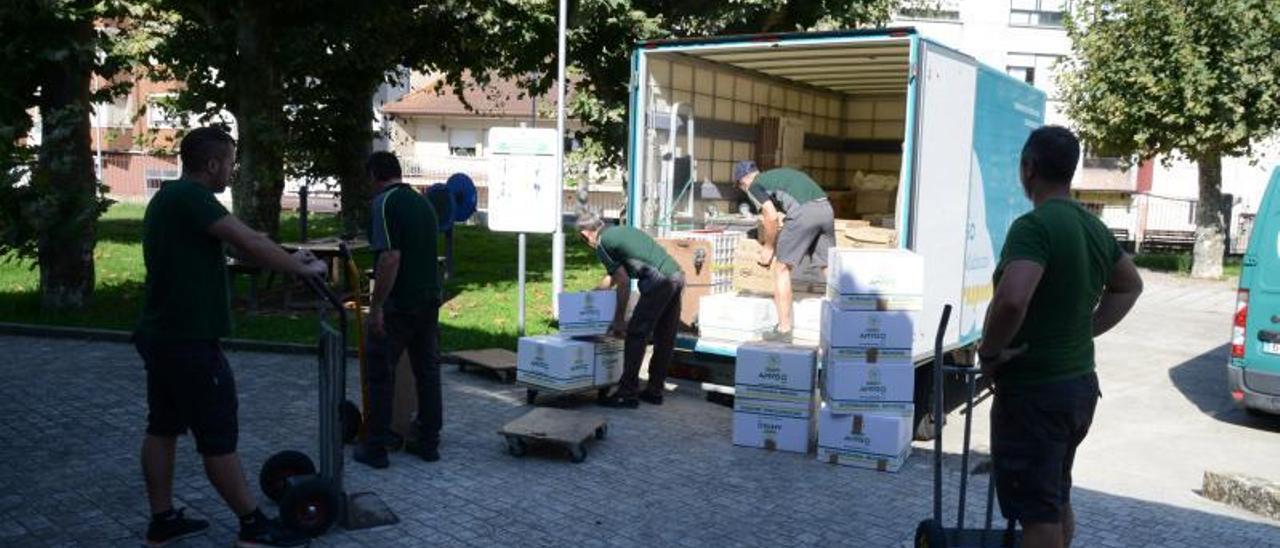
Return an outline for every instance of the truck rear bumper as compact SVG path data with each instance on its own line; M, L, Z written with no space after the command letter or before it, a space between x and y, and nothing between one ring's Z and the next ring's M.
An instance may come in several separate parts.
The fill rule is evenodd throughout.
M1280 414L1280 394L1272 394L1268 388L1280 385L1280 375L1274 375L1262 372L1248 371L1244 368L1229 363L1228 368L1228 387L1234 401L1238 407L1255 409L1275 414Z

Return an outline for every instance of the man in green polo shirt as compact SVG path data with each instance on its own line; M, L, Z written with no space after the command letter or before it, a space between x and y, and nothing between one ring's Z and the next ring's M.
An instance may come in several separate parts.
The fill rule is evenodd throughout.
M602 406L636 408L641 400L654 405L662 405L665 379L674 354L675 337L680 316L684 277L679 265L651 236L631 226L608 226L596 213L584 212L578 217L577 228L583 241L594 250L607 271L598 288L603 289L616 286L617 306L611 332L625 335L624 352L624 370L617 390L612 396L601 401ZM649 366L648 384L644 391L639 391L639 372L650 338L655 346ZM631 279L636 279L640 296L630 321L623 324L630 295Z
M1142 281L1131 258L1123 252L1106 226L1097 217L1072 199L1070 187L1080 152L1078 140L1068 129L1048 125L1032 132L1024 146L1019 170L1024 189L1036 208L1016 220L1009 230L994 277L996 287L979 349L983 373L993 378L995 395L991 415L992 454L1000 503L1005 518L1023 524L1023 547L1069 547L1076 527L1070 499L1073 459L1091 424L1100 392L1096 374L1093 339L1120 323L1142 292Z
M825 272L829 249L835 246L834 213L825 193L816 182L802 172L791 168L777 168L760 173L753 161L743 160L734 165L733 180L762 214L763 247L758 263L771 268L775 283L774 300L779 320L776 330L766 338L777 340L789 340L792 329L792 272L806 255Z
M418 440L405 449L430 463L439 460L439 435L442 425L442 393L438 351L439 332L438 317L442 298L437 259L437 239L438 225L435 210L427 198L403 182L400 164L394 154L383 151L372 154L366 164L374 188L369 233L370 247L376 253L374 292L371 301L367 334L367 379L370 402L368 436L355 451L354 460L375 468L386 468L389 464L386 448L394 437L390 431L396 366L402 354L407 352L415 380L418 408L417 420Z
M146 367L148 411L146 435L140 455L152 516L146 535L147 545L159 546L207 531L207 521L186 518L171 502L177 437L191 430L210 482L240 519L238 544L242 546L296 546L306 544L306 538L288 531L260 511L246 483L236 449L238 438L237 397L234 378L218 342L232 331L224 243L236 247L245 259L269 269L320 279L327 267L308 253L289 255L271 240L240 222L214 197L227 187L235 166L235 143L228 134L216 128L198 128L185 135L180 145L182 178L164 183L148 204L143 223L143 250L146 269L144 310L133 339Z

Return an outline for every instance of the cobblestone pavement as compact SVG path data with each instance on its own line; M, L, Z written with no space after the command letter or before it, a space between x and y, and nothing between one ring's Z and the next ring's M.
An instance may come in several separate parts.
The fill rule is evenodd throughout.
M484 376L450 370L446 374L446 421L442 461L431 465L402 454L392 454L392 468L377 472L348 461L348 489L378 492L401 518L399 525L358 532L337 531L316 542L327 546L900 546L909 540L917 522L931 512L930 444L920 444L902 473L890 474L830 466L804 456L731 447L729 409L705 402L691 386L679 384L662 407L602 411L610 420L610 438L592 445L586 463L575 465L553 452L516 459L507 455L496 428L525 411L522 390ZM148 513L136 457L145 413L142 367L129 345L0 336L0 546L136 546ZM1190 492L1196 482L1187 477L1212 446L1221 454L1214 461L1239 464L1233 470L1274 477L1280 436L1256 425L1222 422L1240 418L1214 407L1212 390L1152 390L1130 398L1108 372L1103 381L1106 394L1094 435L1082 451L1081 477L1075 498L1082 525L1078 546L1280 546L1280 525L1204 500ZM314 359L301 356L231 353L241 398L241 454L254 486L259 465L273 452L293 447L314 454L316 396ZM189 439L182 439L175 488L177 504L214 522L211 533L185 546L229 545L234 519L206 481ZM1175 365L1192 361L1207 349L1189 343L1152 354L1149 370L1123 369L1128 384L1179 385ZM1169 285L1168 303L1185 294L1231 308L1223 287ZM1204 326L1168 334L1219 341L1227 317L1203 313ZM987 476L974 475L969 512L979 518ZM956 454L949 450L946 491L953 502L958 480ZM1147 414L1116 413L1107 406L1131 400L1134 407L1152 406ZM1181 451L1178 424L1186 424L1192 450ZM1101 348L1140 334L1128 327ZM1261 454L1233 461L1239 447ZM1159 314L1156 299L1148 299L1146 314ZM1133 441L1107 441L1111 430ZM1104 372L1122 368L1104 360Z

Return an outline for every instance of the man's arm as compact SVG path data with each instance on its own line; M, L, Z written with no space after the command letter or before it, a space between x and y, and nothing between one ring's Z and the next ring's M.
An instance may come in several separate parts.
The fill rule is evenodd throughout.
M780 213L777 209L774 203L770 200L763 203L761 207L762 223L762 243L765 248L771 249L775 246L780 228Z
M1093 336L1097 337L1107 332L1120 322L1133 307L1143 290L1143 282L1131 257L1124 255L1118 260L1106 285L1102 298L1093 315Z
M324 263L317 261L303 261L292 256L265 235L250 228L234 216L229 214L208 226L207 232L220 240L233 246L250 261L265 268L301 276L319 275L325 273Z
M1024 350L1007 348L1020 329L1025 318L1029 304L1044 273L1044 266L1032 260L1014 260L1007 265L997 287L987 318L978 355L983 358L984 365L996 366Z
M626 309L629 303L631 286L630 279L624 267L618 267L609 277L616 286L616 302L615 313L611 329L618 334L625 332L625 319Z
M606 290L611 288L614 286L614 282L613 278L610 274L606 274L600 281L596 286L596 290Z
M371 300L371 311L381 311L396 282L401 257L399 249L387 249L379 253L375 272L377 276L374 285L374 290Z

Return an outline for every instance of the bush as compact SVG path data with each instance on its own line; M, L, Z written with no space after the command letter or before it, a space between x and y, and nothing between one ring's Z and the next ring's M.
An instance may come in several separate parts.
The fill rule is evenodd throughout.
M1155 271L1166 272L1189 273L1191 269L1192 258L1190 254L1184 253L1177 254L1171 253L1160 253L1156 254L1140 254L1134 257L1135 264L1139 267Z

